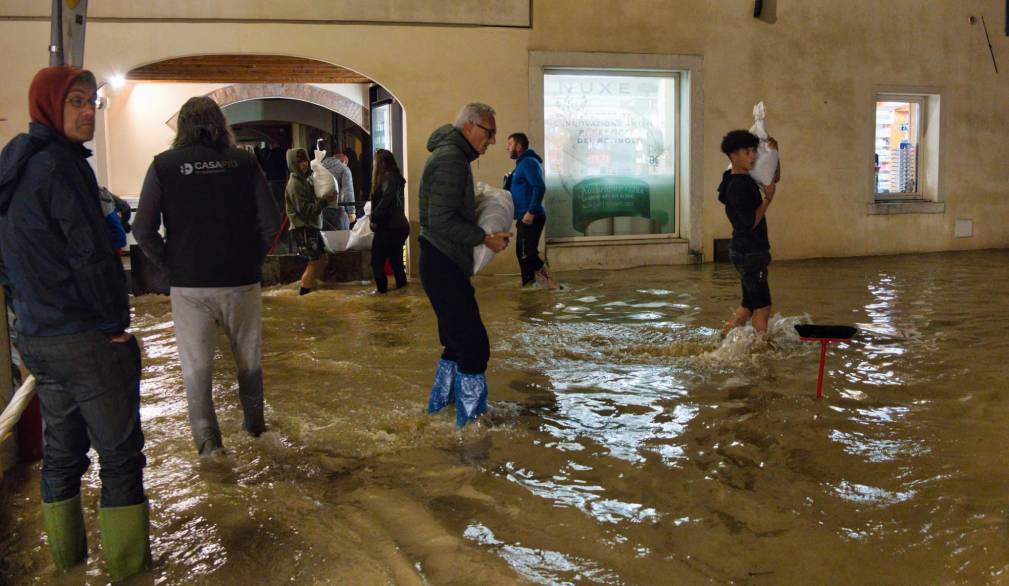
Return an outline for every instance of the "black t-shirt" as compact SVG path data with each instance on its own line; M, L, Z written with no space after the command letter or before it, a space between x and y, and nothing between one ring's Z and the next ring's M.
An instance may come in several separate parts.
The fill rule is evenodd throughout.
M761 219L760 223L754 227L756 212L763 200L757 182L748 174L732 174L730 170L725 170L719 189L719 201L725 205L726 214L733 227L732 238L730 248L737 253L744 253L769 250L766 217Z

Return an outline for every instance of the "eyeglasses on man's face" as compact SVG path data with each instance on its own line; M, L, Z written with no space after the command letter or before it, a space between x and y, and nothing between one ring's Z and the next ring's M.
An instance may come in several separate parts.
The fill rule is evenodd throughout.
M489 128L477 123L476 126L480 128L486 132L489 138L494 138L496 135L497 129L495 128Z
M64 101L75 109L81 109L86 106L90 106L97 110L102 108L104 105L104 100L100 97L96 96L88 98L80 96L71 96Z

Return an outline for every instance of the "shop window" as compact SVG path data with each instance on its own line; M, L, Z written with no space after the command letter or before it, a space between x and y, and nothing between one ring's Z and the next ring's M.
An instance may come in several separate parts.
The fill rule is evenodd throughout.
M876 201L926 200L938 202L939 105L939 94L899 94L877 93L875 99L874 166L874 197Z
M548 212L547 239L578 239L588 237L665 235L677 235L677 191L680 72L545 69L543 78L544 166L547 189L545 201Z

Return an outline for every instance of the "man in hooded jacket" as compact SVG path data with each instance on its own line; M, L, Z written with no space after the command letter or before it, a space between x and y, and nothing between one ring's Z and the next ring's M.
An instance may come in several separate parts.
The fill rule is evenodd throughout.
M80 494L81 477L89 465L88 450L94 446L100 458L101 506L99 513L103 557L110 580L117 581L142 571L150 560L148 506L143 487L144 443L139 414L140 350L136 339L126 331L130 323L130 309L124 270L111 242L99 199L99 187L87 159L92 153L82 145L94 137L97 84L91 72L67 67L48 67L36 73L29 90L30 131L18 135L2 150L0 165L0 280L13 300L17 346L26 365L35 377L45 426L41 488L44 526L51 554L61 570L85 561L87 548Z
M546 190L541 157L529 145L528 137L523 133L514 133L508 137L506 148L510 157L516 161L515 169L506 176L504 188L511 193L514 206L514 218L516 222L516 253L520 267L522 286L535 285L537 273L543 277L549 289L557 289L559 286L548 271L544 262L539 256L538 245L546 220L546 212L543 206L543 200Z
M456 423L460 427L485 413L488 393L485 373L489 356L489 341L470 280L474 269L473 252L475 245L484 244L497 253L507 248L510 232L487 233L477 224L474 182L470 164L496 142L495 110L486 104L472 103L463 108L453 125L447 124L436 130L429 139L427 146L431 154L425 164L419 188L420 242L420 273L423 286L438 319L439 337L444 348L428 403L428 413L435 414L454 400L457 408Z
M307 152L303 149L289 149L286 155L290 173L285 192L286 212L290 222L290 231L299 255L307 259L308 263L300 281L299 295L306 295L314 289L319 278L323 277L328 261L328 255L320 231L322 224L322 212L328 203L337 200L335 191L326 197L317 197L308 175L310 166Z

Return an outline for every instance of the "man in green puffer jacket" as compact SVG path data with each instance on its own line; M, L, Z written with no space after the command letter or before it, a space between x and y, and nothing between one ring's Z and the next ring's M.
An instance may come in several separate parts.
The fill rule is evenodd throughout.
M420 273L423 286L438 319L439 335L444 350L437 368L428 406L429 415L438 412L454 399L457 408L456 423L460 427L485 413L488 392L485 375L489 354L489 340L481 318L470 278L473 273L473 248L483 243L497 253L507 248L510 232L487 234L477 224L473 176L470 164L496 142L495 110L486 104L472 103L464 107L453 125L442 126L430 136L427 146L431 154L424 167L419 190L420 222Z

